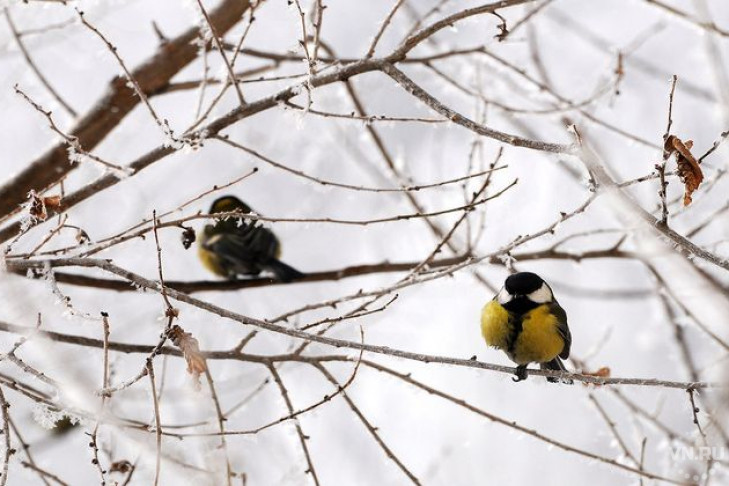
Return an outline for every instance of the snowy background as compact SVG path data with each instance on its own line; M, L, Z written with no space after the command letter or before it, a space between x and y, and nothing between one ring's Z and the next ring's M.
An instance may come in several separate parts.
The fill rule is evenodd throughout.
M567 125L574 122L618 182L655 173L666 125L671 75L677 75L672 132L704 154L729 126L727 68L729 8L723 1L667 1L689 17L643 0L596 1L554 0L500 42L497 16L480 14L444 30L414 50L411 57L484 46L580 108L570 108L487 54L460 55L431 62L470 94L420 63L398 67L446 105L495 129L549 142L572 143ZM627 233L620 250L635 252L635 242L607 202L600 199L555 231L515 250L515 268L537 272L550 283L569 317L575 359L585 360L586 371L609 366L612 376L692 381L675 338L675 323L682 331L701 381L723 380L728 321L706 322L715 340L670 298L673 321L661 302L662 287L638 255L584 260L538 258L519 261L518 254L547 249L567 236L587 232L558 247L573 254L611 248ZM423 485L497 484L639 484L638 475L550 445L362 365L347 393L391 450ZM704 461L672 461L674 442L650 420L630 411L614 389L689 443L701 444L686 390L660 387L554 386L537 376L516 385L508 374L366 354L365 358L390 367L492 414L565 444L634 467L594 405L597 399L636 458L644 442L644 470L681 481L706 469ZM287 173L217 140L207 140L199 150L182 149L67 211L69 223L83 228L93 241L123 232L152 214L172 210L197 195L257 168L259 172L223 192L236 195L270 218L377 219L416 212L402 192L372 193L324 186ZM122 70L103 42L79 22L74 6L115 45L128 67L137 66L159 48L152 22L170 39L201 20L196 1L5 2L18 31L42 30L21 37L36 64L78 114L87 112ZM510 365L504 354L487 348L480 337L479 311L509 273L501 261L468 266L447 277L404 288L387 310L339 324L326 335L359 342L362 327L366 342L414 352ZM222 133L273 160L322 179L370 187L397 187L362 120L327 118L279 106L234 124ZM578 159L505 145L488 193L492 195L518 178L518 184L468 216L475 234L483 217L485 231L473 250L476 256L492 253L518 237L544 229L590 197L587 174ZM420 262L439 243L422 218L363 226L321 223L269 223L283 242L283 260L305 273L383 262ZM411 480L391 461L341 396L299 417L320 484L407 484ZM49 129L47 120L12 89L16 84L52 114L62 131L74 123L29 69L6 22L0 22L0 184L22 169L60 138ZM470 163L487 168L502 146L454 123L372 122L400 171L418 185L467 176ZM88 443L95 421L87 419L63 435L43 428L56 417L43 407L4 386L11 413L38 465L70 484L97 484L100 479ZM199 298L255 319L270 319L308 304L392 285L406 274L382 273L346 279L194 294ZM138 466L129 484L153 484L156 441L149 383L146 379L113 396L108 405L110 416L139 421L139 429L106 423L98 429L102 465L125 459ZM248 484L312 484L293 420L257 434L227 437L231 470L247 475ZM706 180L685 210L680 203L683 187L675 176L669 177L670 227L684 235L709 220L690 240L726 259L727 149L722 145L702 163ZM227 430L250 430L287 414L285 404L266 367L256 363L208 361L224 411L242 403L224 423ZM154 346L165 323L162 299L154 292L123 293L59 284L78 312L110 315L112 341ZM68 313L47 282L5 272L0 275L0 321L32 327L41 312L44 330L101 338L100 321ZM57 406L81 405L96 411L102 376L101 350L31 338L17 353L23 360L69 387ZM165 374L159 412L167 432L216 432L215 408L205 385L197 392L181 358L155 359L158 384ZM326 0L321 37L342 58L362 58L394 2ZM225 456L217 437L164 438L161 484L224 484ZM272 53L301 54L301 24L297 8L283 0L268 0L259 7L244 47ZM165 135L141 104L92 153L122 166L165 143ZM351 78L369 115L440 118L381 72ZM252 329L178 302L179 325L198 339L203 350L228 350ZM424 26L478 2L404 1L378 46L377 55L386 55L399 44L420 16L439 3L443 6ZM297 411L336 391L313 366L292 362L278 366ZM191 251L180 246L180 229L160 230L166 280L212 280ZM95 255L151 279L157 279L156 247L150 233ZM199 89L150 97L155 110L179 134L194 122ZM247 101L259 99L305 79L306 62L287 62L262 76L301 75L305 77L241 84ZM349 115L354 109L342 82L312 90L312 109ZM461 183L414 192L428 212L457 207L466 203ZM262 331L244 348L247 353L266 355L290 352L302 341ZM112 384L128 380L144 367L144 354L111 353ZM707 415L719 402L715 391L700 398L700 419L712 445L729 447L719 431L727 422L712 426ZM15 437L8 484L38 484L40 476L20 463L26 460ZM644 209L660 217L657 178L628 189ZM86 160L65 179L67 193L104 175L105 168ZM344 314L362 301L299 314L286 325L299 326ZM54 219L30 231L13 247L11 256L32 250L55 224ZM4 359L0 371L52 394L51 388ZM544 1L500 10L510 28ZM223 81L227 74L217 51L208 53L209 77ZM209 118L222 116L237 105L236 92L228 90ZM173 80L200 80L204 69L198 58ZM358 355L353 351L312 344L306 355ZM324 364L343 383L352 372L353 362ZM173 217L206 211L217 194L211 194ZM75 245L73 230L55 237L44 250ZM235 66L242 71L271 63L266 60L242 55ZM692 260L726 287L727 272L705 262ZM462 212L432 218L447 233ZM726 465L715 464L709 484L726 482ZM463 225L453 239L463 253L469 236ZM9 350L19 336L4 333L0 350ZM221 90L217 83L207 87L204 106ZM224 36L236 43L248 20ZM468 182L466 198L484 182L480 176ZM64 271L109 277L91 268ZM534 54L536 50L549 80L543 81ZM482 144L476 158L468 159L476 140ZM125 474L109 473L107 480L124 482ZM614 85L620 51L622 78ZM527 111L513 113L493 102ZM476 270L492 288L473 277Z

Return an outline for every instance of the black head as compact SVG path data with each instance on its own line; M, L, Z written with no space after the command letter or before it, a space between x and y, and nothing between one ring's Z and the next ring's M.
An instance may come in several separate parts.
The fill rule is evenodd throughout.
M539 289L544 284L544 280L536 274L531 272L519 272L508 277L505 281L505 288L508 293L512 295L527 295Z
M506 280L504 286L495 298L505 308L511 312L524 313L541 305L550 303L555 301L550 287L542 278L535 274L530 272L521 272L509 276Z
M239 211L243 213L251 213L252 209L246 204L239 199L233 196L224 196L215 200L211 206L209 213L211 214L215 213Z

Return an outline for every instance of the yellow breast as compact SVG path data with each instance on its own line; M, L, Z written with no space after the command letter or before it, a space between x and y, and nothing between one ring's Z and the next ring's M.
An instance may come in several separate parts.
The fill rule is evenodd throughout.
M509 316L508 311L501 306L495 299L487 303L482 310L481 319L481 329L482 335L488 345L501 349L506 350L508 346L507 340L510 331L509 324Z
M564 346L564 341L558 331L558 320L550 311L548 305L542 305L525 314L522 323L522 331L518 336L514 345L512 359L518 364L526 364L532 362L543 363L551 361L561 352Z
M198 256L204 267L215 274L226 278L229 275L220 263L220 260L216 254L204 248L203 243L207 240L207 236L202 231L197 235L198 241Z

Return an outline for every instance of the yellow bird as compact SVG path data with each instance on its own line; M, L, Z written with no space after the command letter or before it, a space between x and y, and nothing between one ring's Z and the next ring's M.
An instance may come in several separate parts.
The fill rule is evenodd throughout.
M265 270L274 274L278 280L286 282L303 277L301 272L280 261L281 247L279 240L271 230L257 224L255 220L237 217L226 217L204 227L198 235L198 255L204 266L217 275L233 279L240 275L256 276ZM252 209L238 198L231 196L224 196L214 201L210 209L210 214L228 212L252 213Z
M542 278L532 272L521 272L512 275L507 278L503 287L494 298L484 306L481 316L481 331L487 345L503 350L517 366L515 381L521 381L527 378L527 367L529 363L540 363L540 369L566 371L561 359L567 359L570 353L571 339L566 313L555 299L551 288ZM559 382L556 377L546 377L549 382ZM572 380L564 379L564 383L572 383Z

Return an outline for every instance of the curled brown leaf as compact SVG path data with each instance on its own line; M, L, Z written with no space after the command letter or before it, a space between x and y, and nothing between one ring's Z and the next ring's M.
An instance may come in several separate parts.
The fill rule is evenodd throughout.
M60 208L61 204L61 196L57 195L53 196L42 197L43 202L46 207L47 208L56 209Z
M191 333L186 332L178 325L173 325L169 332L169 336L174 345L178 347L182 353L187 363L187 372L191 374L195 380L199 383L200 375L205 372L207 368L205 359L200 351L198 341L193 337Z
M587 371L581 371L582 375L590 376L598 378L609 378L611 375L611 371L609 367L604 366L593 372ZM594 384L584 383L585 386L591 385L594 386L602 386L599 384Z
M684 185L684 196L683 203L685 207L692 203L692 193L696 191L703 180L703 173L697 160L690 151L694 143L690 140L684 142L674 135L670 135L665 139L664 148L665 157L676 154L679 177Z
M29 194L29 203L28 210L31 217L37 220L43 221L47 218L47 214L45 206L41 197L37 195L33 190Z
M40 221L45 221L48 216L48 209L58 209L61 205L61 196L56 195L43 197L38 195L35 191L31 191L28 196L30 201L28 208L30 216Z
M126 473L130 471L130 470L134 468L133 464L127 460L121 460L112 463L109 469L110 472L115 472Z

